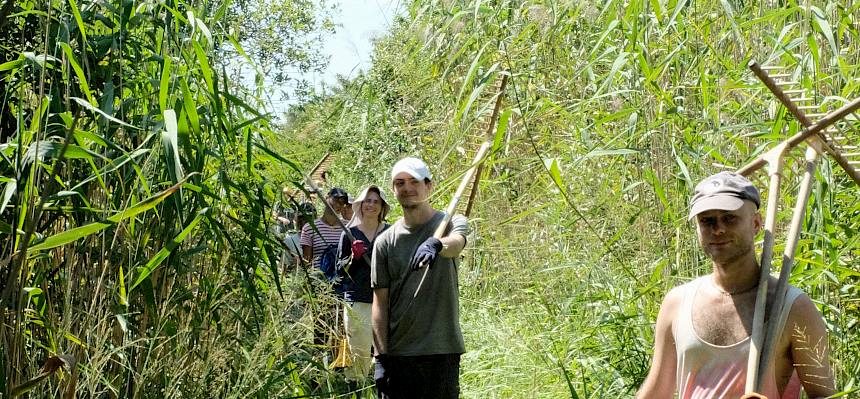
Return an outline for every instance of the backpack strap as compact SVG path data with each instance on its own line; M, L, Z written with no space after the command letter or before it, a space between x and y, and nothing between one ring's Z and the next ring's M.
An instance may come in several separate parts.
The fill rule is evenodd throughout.
M338 242L336 253L336 266L338 275L344 275L348 274L348 268L352 261L351 257L340 257L343 252L343 243L346 238L346 232L342 232L340 238Z

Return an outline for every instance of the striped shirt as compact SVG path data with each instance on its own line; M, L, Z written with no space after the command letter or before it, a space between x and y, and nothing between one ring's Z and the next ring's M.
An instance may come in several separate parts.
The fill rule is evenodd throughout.
M300 239L300 246L311 246L312 250L312 268L319 268L320 257L329 245L337 246L340 242L342 231L338 225L333 226L327 225L321 218L313 221L318 231L315 231L310 224L306 224L302 229Z

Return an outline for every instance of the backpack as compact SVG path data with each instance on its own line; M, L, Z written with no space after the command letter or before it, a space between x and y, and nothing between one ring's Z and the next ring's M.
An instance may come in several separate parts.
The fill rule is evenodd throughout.
M336 292L343 292L344 287L340 282L339 276L343 268L342 262L339 258L343 238L342 236L337 245L330 244L325 248L320 257L319 268L327 280L332 283Z

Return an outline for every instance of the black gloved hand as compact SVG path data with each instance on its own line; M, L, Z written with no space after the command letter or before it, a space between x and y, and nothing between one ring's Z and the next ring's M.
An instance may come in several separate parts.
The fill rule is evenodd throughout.
M413 271L418 269L424 265L431 267L439 253L442 250L443 246L442 242L438 239L434 237L430 237L421 244L416 252L411 259L410 266Z
M387 392L388 388L388 382L390 374L390 370L385 369L389 366L388 358L386 354L378 354L374 356L376 360L373 374L377 387L378 392Z

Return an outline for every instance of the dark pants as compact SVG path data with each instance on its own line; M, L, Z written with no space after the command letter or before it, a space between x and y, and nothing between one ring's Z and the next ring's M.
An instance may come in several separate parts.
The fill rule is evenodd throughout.
M460 354L442 354L440 355L414 356L383 356L377 359L374 376L378 394L380 399L455 399L459 397L459 370Z

